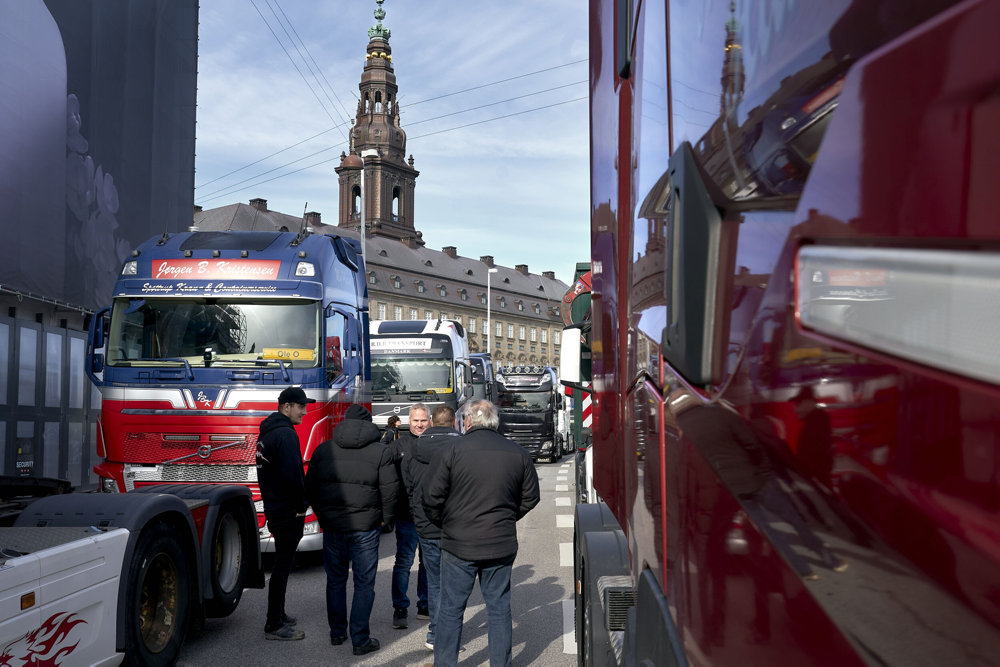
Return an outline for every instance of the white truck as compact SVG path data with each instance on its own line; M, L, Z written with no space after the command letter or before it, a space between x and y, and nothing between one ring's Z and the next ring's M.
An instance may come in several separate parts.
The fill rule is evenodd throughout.
M189 630L199 631L205 617L225 617L234 611L246 587L264 587L254 507L248 487L235 485L165 485L140 489L128 494L61 493L68 488L38 480L0 478L0 635L0 666L109 664L172 665ZM33 497L47 491L55 495Z

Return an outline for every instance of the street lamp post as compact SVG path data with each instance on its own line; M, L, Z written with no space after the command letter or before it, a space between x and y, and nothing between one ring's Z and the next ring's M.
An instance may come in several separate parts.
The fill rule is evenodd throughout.
M492 355L492 333L491 310L491 275L498 272L497 268L489 268L487 275L487 348L486 352Z
M362 166L360 182L360 206L362 258L365 274L364 278L366 283L368 282L368 268L366 255L367 227L366 213L365 164L365 157L378 157L378 151L374 149L361 150L360 155L362 162Z

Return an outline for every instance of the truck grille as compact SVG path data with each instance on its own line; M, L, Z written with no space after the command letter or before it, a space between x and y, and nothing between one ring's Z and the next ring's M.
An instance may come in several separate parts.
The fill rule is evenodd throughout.
M207 464L191 465L164 464L154 465L139 465L125 464L124 469L125 488L130 491L139 486L155 483L256 483L257 478L255 465L211 465Z

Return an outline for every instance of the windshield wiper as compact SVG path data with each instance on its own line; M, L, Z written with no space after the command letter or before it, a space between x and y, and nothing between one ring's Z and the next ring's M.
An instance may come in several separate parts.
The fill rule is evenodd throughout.
M258 359L254 361L254 365L261 366L265 366L271 363L277 363L281 369L284 381L290 381L290 377L288 372L283 361L279 359L270 359L268 360Z

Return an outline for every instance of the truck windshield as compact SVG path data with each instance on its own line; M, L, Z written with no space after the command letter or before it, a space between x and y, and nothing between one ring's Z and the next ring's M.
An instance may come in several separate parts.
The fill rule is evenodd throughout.
M417 358L410 356L373 356L371 364L372 368L372 392L385 392L393 394L420 392L453 393L453 378L451 361L446 358Z
M316 301L272 301L252 303L235 299L151 299L124 298L115 300L112 311L106 363L113 366L155 366L181 361L201 361L210 350L212 363L256 364L279 361L297 367L316 367L320 362L320 307Z
M500 393L498 401L498 407L503 410L514 411L540 411L549 409L552 405L550 392L505 392Z

